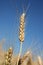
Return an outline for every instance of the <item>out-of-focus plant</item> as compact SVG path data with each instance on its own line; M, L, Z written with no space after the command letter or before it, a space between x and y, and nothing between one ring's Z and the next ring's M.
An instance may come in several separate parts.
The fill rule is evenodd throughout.
M12 48L9 48L8 52L5 54L5 65L11 65L12 54L13 52Z

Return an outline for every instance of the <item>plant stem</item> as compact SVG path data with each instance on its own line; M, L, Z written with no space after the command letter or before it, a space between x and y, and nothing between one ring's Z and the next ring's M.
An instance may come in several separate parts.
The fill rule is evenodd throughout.
M22 41L20 44L20 51L18 56L17 65L18 65L19 61L22 51Z

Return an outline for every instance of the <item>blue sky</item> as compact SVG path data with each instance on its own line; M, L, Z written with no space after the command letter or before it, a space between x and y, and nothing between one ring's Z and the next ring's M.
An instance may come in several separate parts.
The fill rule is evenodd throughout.
M19 28L20 16L23 12L23 9L26 10L28 6L30 7L27 12L25 20L25 39L23 43L23 53L27 51L26 50L30 47L31 43L33 45L32 41L38 41L38 43L41 49L42 49L43 45L43 0L0 0L0 41L3 39L5 39L5 43L3 47L5 48L3 49L8 49L11 45L14 49L14 52L17 53L19 52L20 42L18 38L19 36Z

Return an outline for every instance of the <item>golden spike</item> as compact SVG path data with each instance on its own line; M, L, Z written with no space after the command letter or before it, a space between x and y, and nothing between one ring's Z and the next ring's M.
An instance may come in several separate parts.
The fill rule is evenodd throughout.
M13 51L11 47L5 55L5 65L11 65L11 60Z
M22 43L24 40L24 25L25 17L25 13L23 13L20 18L20 23L19 34L19 39L21 44L20 45L20 50L17 61L17 65L18 65L21 54L22 50Z
M20 42L23 42L24 40L24 25L25 17L25 13L23 13L20 18L20 25L19 34L19 38Z

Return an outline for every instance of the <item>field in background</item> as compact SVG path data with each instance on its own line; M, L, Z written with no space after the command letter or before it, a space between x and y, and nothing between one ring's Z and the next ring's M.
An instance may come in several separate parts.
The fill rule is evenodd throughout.
M18 65L43 65L43 49L40 48L42 47L38 47L42 45L41 44L36 42L33 42L30 46L26 53L24 53L24 55L20 57L19 62L18 60L19 64ZM14 53L13 55L13 51L12 48L10 48L6 51L5 52L2 48L4 44L3 44L5 40L3 39L1 43L0 41L0 65L4 65L2 64L7 65L11 65L10 64L13 65L17 65L17 62L18 54L17 57ZM10 61L9 64L7 64L6 64L6 60L8 60ZM5 57L8 56L7 53L7 52L11 53L9 57ZM32 46L32 44L33 44L33 45ZM11 59L9 59L9 58L10 58Z

